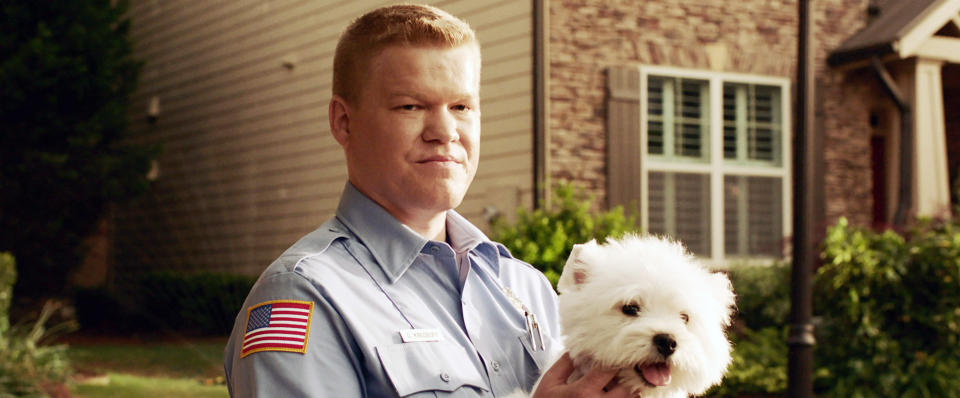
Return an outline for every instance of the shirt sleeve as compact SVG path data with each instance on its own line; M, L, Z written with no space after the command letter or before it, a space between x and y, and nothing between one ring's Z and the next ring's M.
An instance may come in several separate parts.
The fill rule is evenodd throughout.
M234 398L261 397L365 397L359 350L341 316L306 278L294 272L287 272L263 277L252 289L236 319L233 331L225 349L225 374L230 395ZM264 319L277 320L278 310L288 303L310 303L307 328L302 348L282 340L257 346L252 351L249 343L244 353L244 338L248 330L264 325ZM260 308L268 305L276 311L271 315L266 315L266 311ZM301 343L295 339L294 344Z

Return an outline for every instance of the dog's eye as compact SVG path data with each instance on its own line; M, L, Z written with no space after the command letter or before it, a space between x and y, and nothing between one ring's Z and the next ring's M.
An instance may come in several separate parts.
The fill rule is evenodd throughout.
M689 323L689 315L685 314L686 313L681 313L681 318L685 324Z
M634 304L626 304L622 306L621 310L625 315L632 316L638 316L639 312L640 312L640 308L638 305Z

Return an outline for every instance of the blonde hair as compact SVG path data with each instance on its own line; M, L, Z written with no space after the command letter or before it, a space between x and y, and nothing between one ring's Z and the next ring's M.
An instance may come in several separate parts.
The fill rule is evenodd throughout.
M350 102L357 100L362 89L363 74L367 72L370 62L383 49L389 46L434 46L452 48L467 44L479 46L472 28L464 21L436 7L425 5L402 4L379 8L369 12L358 18L349 25L341 36L335 51L333 70L333 94L341 97Z

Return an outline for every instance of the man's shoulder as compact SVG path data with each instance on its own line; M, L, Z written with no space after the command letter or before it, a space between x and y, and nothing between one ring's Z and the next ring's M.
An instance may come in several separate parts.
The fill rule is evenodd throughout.
M342 265L345 259L349 256L337 242L343 240L352 238L351 234L334 218L329 220L313 231L303 236L280 255L263 273L263 277L281 274L318 274L312 271L316 268L335 267Z

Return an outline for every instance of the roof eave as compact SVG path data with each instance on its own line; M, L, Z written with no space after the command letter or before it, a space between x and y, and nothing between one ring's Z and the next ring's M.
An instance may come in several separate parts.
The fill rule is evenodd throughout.
M839 67L860 61L868 60L873 57L877 57L882 58L888 55L896 53L895 45L891 42L886 43L882 43L870 46L844 50L838 50L831 53L828 57L827 62L832 67Z

